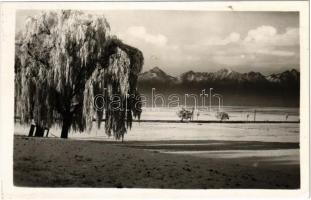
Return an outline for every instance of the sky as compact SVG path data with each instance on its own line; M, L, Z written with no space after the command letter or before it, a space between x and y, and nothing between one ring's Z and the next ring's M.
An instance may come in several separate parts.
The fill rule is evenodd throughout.
M145 61L143 71L147 71L156 66L158 66L166 72L172 75L178 75L190 70L198 72L214 72L220 69L225 68L240 72L256 71L267 75L273 73L281 72L293 68L299 70L299 12L252 12L220 11L177 11L127 10L111 11L106 10L104 11L87 11L91 13L104 14L110 25L111 29L111 33L119 37L122 41L139 49L143 52ZM38 14L38 11L18 11L16 17L16 25L17 31L22 29L26 17Z

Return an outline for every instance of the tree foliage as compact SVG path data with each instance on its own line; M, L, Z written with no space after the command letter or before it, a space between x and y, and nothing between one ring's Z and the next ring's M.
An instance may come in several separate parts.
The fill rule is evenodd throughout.
M132 115L136 116L140 114L139 102L139 95L136 90L137 77L142 69L143 61L143 54L137 49L124 44L114 36L110 36L110 27L104 16L87 14L77 11L59 11L45 12L36 17L27 19L24 30L16 38L15 80L16 102L16 111L21 117L22 123L28 123L32 118L38 126L49 127L54 123L62 125L62 137L66 138L70 128L81 131L92 127L93 118L95 115L99 126L104 113L106 119L105 130L108 135L113 134L118 140L131 125ZM110 105L112 95L119 95L122 103L119 110L113 110ZM105 102L102 109L96 110L93 105L96 95L103 95Z

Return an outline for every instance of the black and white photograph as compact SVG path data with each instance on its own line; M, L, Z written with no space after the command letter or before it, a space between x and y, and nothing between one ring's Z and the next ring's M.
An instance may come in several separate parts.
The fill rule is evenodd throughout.
M14 69L12 92L15 97L11 101L14 114L12 157L12 180L15 188L116 188L121 191L127 189L175 189L179 190L190 189L208 191L214 189L256 189L286 191L300 190L302 186L302 135L308 143L308 132L301 133L302 117L306 117L308 110L303 109L309 97L302 99L302 80L309 75L308 66L302 67L302 61L307 55L302 53L302 34L307 31L301 28L307 26L299 10L240 10L228 4L225 10L155 9L109 9L99 6L95 9L60 8L56 9L16 9L14 30L14 66L7 66Z

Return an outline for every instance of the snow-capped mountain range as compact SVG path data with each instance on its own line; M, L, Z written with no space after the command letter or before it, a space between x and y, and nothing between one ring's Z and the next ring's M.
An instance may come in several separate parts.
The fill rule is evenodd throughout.
M214 92L221 94L225 99L226 105L277 106L288 106L295 107L299 106L300 94L300 73L294 69L268 75L264 75L259 72L252 72L242 73L226 69L221 69L215 72L198 72L190 71L183 73L179 76L175 77L168 74L157 66L155 68L140 74L138 78L138 91L146 96L151 95L152 88L155 88L157 92L167 96L171 94L177 94L181 96L188 93L195 94L199 94L203 89L214 88ZM150 101L151 97L147 99Z
M270 82L272 83L299 82L300 77L300 73L294 69L285 71L281 73L265 76L258 72L253 72L253 71L246 73L241 73L234 71L226 69L221 69L215 72L197 72L189 71L182 74L178 77L174 77L169 75L162 70L158 67L154 67L154 68L150 70L140 74L138 78L139 82L155 82L170 83L174 83L179 84L177 83L192 82L213 82L226 81L233 82L231 81L238 82L244 82L265 83Z

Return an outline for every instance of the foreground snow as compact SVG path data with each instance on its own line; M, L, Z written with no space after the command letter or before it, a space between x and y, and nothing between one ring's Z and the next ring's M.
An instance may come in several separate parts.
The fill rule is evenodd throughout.
M134 122L132 128L125 136L125 140L129 141L134 140L140 141L169 140L221 140L244 141L254 141L277 142L299 142L299 124L268 124L217 124L219 123L211 124L187 123L147 123L149 122L139 123ZM105 133L103 128L97 129L95 126L90 133L85 132L81 133L78 132L70 133L69 137L79 139L113 140L113 137L109 138ZM22 135L27 135L29 128L27 127L16 124L15 129L15 134ZM50 137L60 137L60 130L57 126L50 129Z

